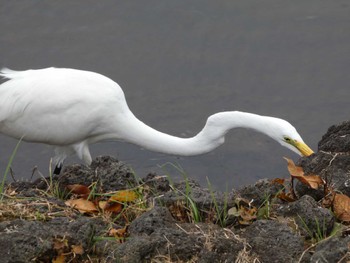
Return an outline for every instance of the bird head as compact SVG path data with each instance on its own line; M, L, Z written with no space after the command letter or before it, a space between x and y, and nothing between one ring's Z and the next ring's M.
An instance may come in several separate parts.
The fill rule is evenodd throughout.
M284 120L280 119L276 119L277 122L274 123L278 125L273 125L274 130L271 136L283 146L293 151L302 156L308 156L315 152L307 145L305 143L295 128L288 122Z
M306 144L305 144L301 138L299 139L295 139L295 137L290 137L292 136L285 135L284 137L283 135L283 139L280 143L284 146L297 153L300 155L304 156L308 156L314 153L312 149Z

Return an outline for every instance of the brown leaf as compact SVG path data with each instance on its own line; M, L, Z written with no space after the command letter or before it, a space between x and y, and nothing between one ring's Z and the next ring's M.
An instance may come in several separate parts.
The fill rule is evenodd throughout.
M123 207L121 203L112 202L104 201L100 201L99 204L99 208L105 211L115 213L119 213L121 212Z
M317 189L320 187L318 186L324 185L324 182L320 176L316 175L309 175L305 176L304 172L302 168L303 167L296 166L292 160L284 157L285 161L286 159L288 163L288 170L293 180L295 178L304 184L312 188L313 189Z
M10 188L6 190L6 194L10 196L16 196L18 193L17 194L16 190L14 190Z
M65 263L66 262L65 259L65 255L63 254L58 255L56 258L55 257L52 261L52 263Z
M296 176L304 176L304 172L302 168L303 167L296 166L293 161L294 160L292 160L288 158L284 157L285 161L286 160L288 164L288 170L291 175Z
M72 245L71 248L73 253L79 255L83 255L84 251L83 247L81 246L83 245Z
M285 181L285 179L277 178L276 178L272 180L272 184L283 185L284 185Z
M322 200L322 207L327 208L331 208L333 206L333 202L335 193L332 190L331 194L326 195Z
M68 240L66 239L55 239L53 243L53 246L54 250L58 251L63 249L68 246Z
M335 215L339 220L349 222L350 220L350 199L347 195L335 193L335 195L333 201L333 210Z
M252 223L252 221L256 219L257 217L257 209L255 207L249 208L248 208L241 206L239 209L240 217L243 219L238 222L243 225L248 225Z
M79 199L71 199L66 201L65 203L66 205L76 209L80 211L78 212L85 213L93 213L98 211L94 203L85 199L81 198Z
M112 196L110 197L109 201L112 202L130 202L135 201L138 197L137 193L135 191L129 190L122 190L117 192Z
M295 176L293 177L299 180L299 181L308 186L312 188L313 189L317 189L322 185L324 185L324 183L321 177L317 175L310 175L306 176Z
M118 229L114 229L114 228L109 231L109 236L113 236L122 237L126 234L127 229L125 226L124 228Z
M128 226L123 227L125 228L117 229L111 229L109 232L109 236L113 236L120 240L120 242L124 242L125 238L129 235L128 234L127 230Z
M71 193L79 195L85 198L87 198L88 197L90 193L90 189L86 186L78 184L75 184L71 185L67 185L66 187Z
M108 202L106 201L99 201L98 203L98 207L102 210L104 210Z
M295 201L295 199L292 195L291 193L289 193L281 192L277 194L276 197L282 200L287 202L291 202Z
M68 248L68 240L64 238L62 239L55 239L53 242L53 249L57 252L58 256L54 259L53 258L52 262L57 263L65 263L65 257L64 250L67 246Z
M169 210L173 217L177 219L179 221L183 222L187 222L188 220L188 210L186 210L185 205L179 201L175 203L174 203L169 206Z

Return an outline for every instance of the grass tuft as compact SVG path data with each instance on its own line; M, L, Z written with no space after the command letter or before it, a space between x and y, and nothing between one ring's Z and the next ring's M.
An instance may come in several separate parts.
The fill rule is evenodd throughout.
M225 191L224 195L224 203L222 207L218 205L217 199L215 195L215 191L214 191L212 186L207 176L206 180L207 179L208 188L209 188L212 199L212 203L213 202L216 214L216 220L218 224L222 227L224 227L227 225L228 213L228 190Z
M3 199L4 190L5 184L7 177L8 174L11 169L11 166L13 162L15 156L23 138L23 136L17 143L13 151L7 164L3 178L0 185L0 201L4 200Z

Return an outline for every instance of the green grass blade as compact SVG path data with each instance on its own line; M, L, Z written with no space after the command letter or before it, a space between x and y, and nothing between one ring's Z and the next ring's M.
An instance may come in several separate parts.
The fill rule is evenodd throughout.
M12 163L16 154L20 144L22 140L22 138L17 142L16 146L13 151L11 155L7 165L6 168L3 178L1 182L0 189L0 200L4 199L3 198L3 194L4 188L8 173L9 173Z

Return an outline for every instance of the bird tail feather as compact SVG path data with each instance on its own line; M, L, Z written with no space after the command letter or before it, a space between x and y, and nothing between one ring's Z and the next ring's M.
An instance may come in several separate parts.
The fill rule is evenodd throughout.
M0 71L0 75L2 78L9 79L20 78L25 76L27 71L18 71L12 70L8 68L2 68Z

